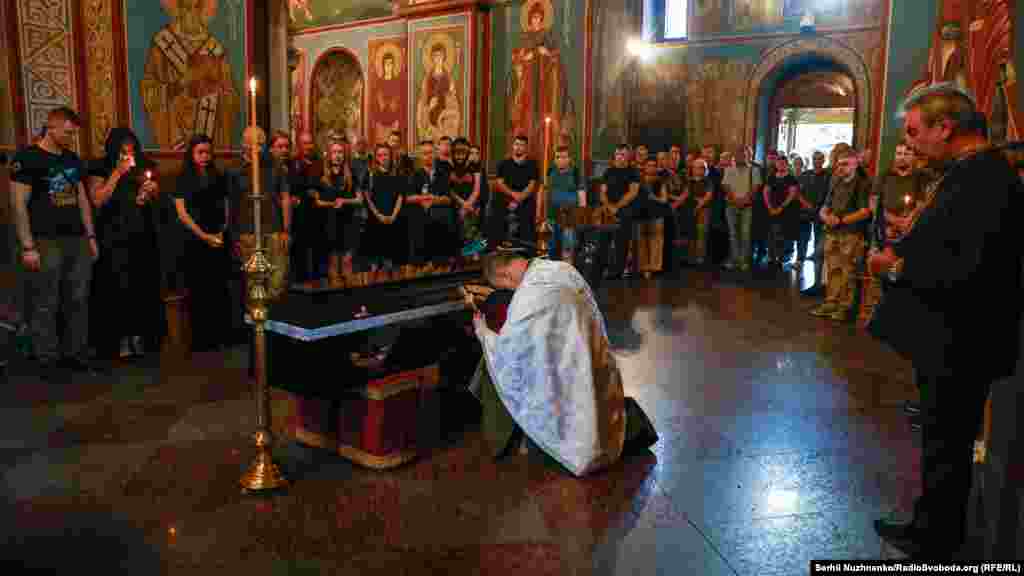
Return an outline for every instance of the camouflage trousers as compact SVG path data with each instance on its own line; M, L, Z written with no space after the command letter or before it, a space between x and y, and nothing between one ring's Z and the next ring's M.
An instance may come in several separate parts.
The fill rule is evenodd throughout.
M864 254L864 239L861 233L853 231L827 232L825 240L824 253L827 278L825 304L835 305L844 310L849 310L854 303L857 280L857 267Z
M289 268L289 247L284 235L279 233L264 234L263 244L266 256L273 268L269 278L269 295L271 300L277 300L286 292ZM241 234L239 238L241 262L243 266L254 253L256 246L256 237L252 234ZM249 290L253 281L246 273L245 278L246 292L244 296L244 302L248 302Z

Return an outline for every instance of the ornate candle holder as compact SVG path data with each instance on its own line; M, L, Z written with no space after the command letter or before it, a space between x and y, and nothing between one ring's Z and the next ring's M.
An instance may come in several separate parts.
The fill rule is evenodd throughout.
M272 490L286 486L288 482L272 457L273 437L271 426L270 403L266 371L266 324L270 299L269 280L274 268L266 257L261 228L262 174L260 170L260 144L255 120L256 116L255 98L256 92L256 81L254 77L250 82L252 123L250 133L250 146L252 178L250 198L253 202L253 230L256 244L254 252L242 266L250 281L247 289L249 313L254 326L253 348L256 380L257 429L253 436L257 455L239 481L245 493L250 493Z
M258 492L285 487L288 483L279 467L273 460L272 451L274 440L270 427L270 403L266 372L266 331L265 324L268 318L269 298L268 283L273 267L265 255L259 228L257 223L256 250L243 266L243 270L251 280L248 295L248 308L254 327L254 347L256 382L257 430L253 436L256 449L256 456L240 480L244 492Z

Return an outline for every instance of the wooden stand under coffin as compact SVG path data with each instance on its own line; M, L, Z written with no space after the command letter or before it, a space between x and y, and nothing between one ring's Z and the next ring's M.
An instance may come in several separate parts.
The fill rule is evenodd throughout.
M379 469L392 468L413 460L422 449L428 448L422 440L434 440L426 429L440 426L440 416L437 412L437 388L440 383L440 368L434 365L422 369L395 374L371 381L366 386L353 390L340 400L305 397L282 391L287 399L290 412L286 426L286 433L301 443L335 452L365 467Z

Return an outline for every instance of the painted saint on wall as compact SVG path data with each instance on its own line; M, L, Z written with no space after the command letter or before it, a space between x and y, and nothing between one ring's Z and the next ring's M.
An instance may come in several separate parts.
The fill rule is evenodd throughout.
M350 142L355 142L363 136L363 107L364 77L359 63L351 53L341 50L337 50L324 55L313 72L311 103L313 114L313 131L317 144L325 151L331 139L344 136Z
M508 104L509 130L506 139L506 149L511 151L513 138L519 134L528 136L529 155L539 160L544 154L546 119L550 117L550 152L558 145L575 146L576 113L574 103L569 94L558 40L551 31L555 14L550 0L530 0L522 6L521 19L522 31L519 47L512 49L512 71L509 76L506 95Z
M236 89L228 53L221 41L208 28L218 9L218 0L161 0L161 6L172 20L152 37L139 87L152 139L160 149L183 149L188 139L195 133L204 133L212 138L217 149L228 148L235 139L236 125L239 116L240 96Z
M392 132L399 131L405 139L407 135L405 129L407 110L407 88L405 72L407 62L403 39L388 39L384 40L370 40L370 53L371 73L369 89L369 113L370 135L372 143L385 142Z
M464 33L464 28L460 27L450 31L432 31L420 45L424 68L418 87L416 107L416 125L418 140L435 140L442 136L456 137L464 134L464 121L462 109L462 76L464 72L461 37Z

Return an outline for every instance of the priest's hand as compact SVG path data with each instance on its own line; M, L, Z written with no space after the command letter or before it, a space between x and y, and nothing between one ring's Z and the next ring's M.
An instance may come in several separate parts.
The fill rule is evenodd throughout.
M482 312L478 311L474 313L473 319L474 331L478 337L483 335L489 329L486 323L486 320Z

